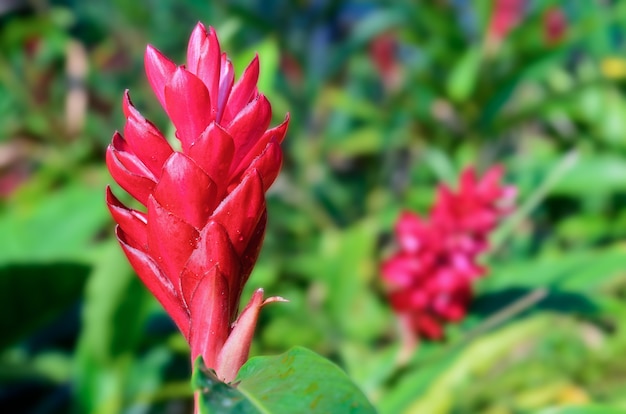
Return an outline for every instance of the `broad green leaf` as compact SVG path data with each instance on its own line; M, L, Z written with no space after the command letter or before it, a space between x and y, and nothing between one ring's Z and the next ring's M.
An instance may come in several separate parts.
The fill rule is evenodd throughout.
M198 357L194 364L194 372L192 378L192 383L193 389L200 392L196 401L202 414L262 414L268 411L256 407L242 392L236 388L219 380L214 370L208 369L203 362L202 357Z
M245 395L259 410L259 412L276 414L283 413L352 413L356 414L375 413L374 409L365 396L351 381L343 371L333 363L305 348L295 347L283 354L276 356L253 357L241 369L237 377L239 391Z

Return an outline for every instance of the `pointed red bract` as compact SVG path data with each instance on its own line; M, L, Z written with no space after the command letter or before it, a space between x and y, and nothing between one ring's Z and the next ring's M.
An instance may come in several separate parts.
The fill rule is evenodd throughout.
M201 80L191 73L184 69L179 67L165 87L165 99L168 113L176 129L176 136L181 141L184 152L188 152L189 147L207 127L211 121L215 118L215 114L210 110L211 101L209 93L205 85Z
M227 231L233 246L238 254L243 253L249 239L259 220L265 209L265 201L263 187L261 179L256 170L252 170L242 181L226 198L215 211L212 218L223 226Z
M114 195L107 185L106 192L106 199L109 210L114 219L118 224L121 230L132 240L131 244L141 250L146 251L148 250L148 244L146 227L147 219L145 214L136 210L129 209L120 202Z
M219 42L213 28L207 32L205 27L200 23L194 30L190 38L187 56L187 67L189 71L195 75L206 84L210 94L211 106L211 114L217 114L218 110L221 61L221 54Z
M226 54L222 54L220 70L220 78L218 94L218 109L216 121L226 126L229 120L230 119L222 120L225 109L225 104L231 91L234 81L234 69L232 63L227 58Z
M259 74L258 56L254 58L236 83L232 63L221 50L215 31L199 23L193 31L188 45L186 66L178 66L150 45L146 48L145 63L147 77L156 97L174 125L176 138L181 141L181 152L175 151L157 128L137 111L126 91L123 101L125 119L124 136L116 132L106 154L107 166L116 182L147 208L144 212L128 208L107 189L107 205L116 222L118 239L131 264L148 288L172 317L190 344L192 361L199 356L226 381L232 381L247 357L259 310L263 304L262 291L257 291L246 310L237 318L241 293L259 254L267 220L265 193L278 174L282 161L281 143L286 133L288 120L270 130L271 108L269 101L259 93L256 84Z
M263 154L270 142L274 141L279 144L281 143L285 136L289 121L289 117L286 117L283 123L276 127L265 132L254 145L246 154L240 155L239 161L237 163L233 163L234 170L231 172L234 177L239 177L253 161L256 158ZM279 170L282 159L282 153L280 156L280 162L273 163L274 170L268 171L268 175L277 175ZM274 180L268 180L264 174L265 185L269 187Z
M147 77L152 89L163 108L167 111L165 96L165 87L171 78L176 69L176 65L168 59L159 51L150 45L148 45L144 59L145 68Z
M189 336L191 349L201 355L208 366L217 368L217 357L223 346L230 332L230 324L226 325L221 321L229 320L229 289L227 277L222 274L218 266L214 266L202 275L196 288L191 295L189 306L191 320L195 322L191 324Z
M148 197L156 185L154 181L144 176L129 171L119 158L119 152L111 146L108 147L106 155L106 163L111 175L119 185L141 203L145 205L147 204Z
M128 244L125 235L122 230L118 227L116 234L119 241L131 265L135 270L144 284L168 312L182 333L187 337L191 321L188 314L188 310L184 307L182 301L176 288L162 271L160 267L150 255Z
M253 295L246 307L233 325L232 331L218 356L216 363L217 369L223 379L230 378L235 378L239 369L246 361L248 357L249 347L261 308L266 304L279 301L286 301L282 298L278 297L273 297L263 300L263 289L258 289Z
M232 246L227 232L222 225L211 220L200 234L200 241L198 246L190 256L184 270L188 277L181 279L181 290L183 299L189 304L191 300L192 296L201 280L202 275L206 270L218 265L222 273L226 276L230 286L234 286L236 291L238 286L237 283L241 273L241 261L239 256ZM233 300L228 303L238 303L238 300Z
M228 186L230 179L229 174L235 149L232 137L221 127L217 124L212 122L191 146L188 151L188 155L197 162L197 163L219 187L218 194L222 194Z
M248 104L233 120L227 128L233 138L236 150L234 157L233 163L238 164L245 156L258 140L262 138L270 123L271 119L271 107L268 100L262 95L258 95L260 96Z
M217 205L216 195L217 189L212 179L191 159L185 155L177 152L170 157L163 167L163 174L155 189L154 194L155 199L167 210L195 228L202 228ZM180 200L187 200L182 204Z
M238 113L250 102L257 93L257 83L259 75L259 63L258 56L255 57L234 86L229 98L224 114L225 122L229 122Z
M269 143L263 152L252 161L251 168L255 169L263 179L263 185L265 192L271 185L277 176L282 163L282 152L278 144L274 141Z
M255 264L261 249L261 243L263 239L267 222L267 212L264 211L247 242L247 246L246 247L241 255L241 269L239 283L239 289L236 296L240 296L244 285L251 273L254 265Z
M509 210L501 204L511 202L514 196L514 188L499 185L504 170L494 166L479 181L473 169L467 168L461 175L459 189L456 193L444 185L438 188L436 200L428 221L411 212L402 212L396 224L398 251L381 264L382 277L389 291L390 302L405 327L419 336L434 339L443 337L443 324L462 319L471 300L473 280L484 275L486 270L476 263L479 256L488 249L488 236L500 220Z
M196 248L199 235L199 232L190 224L175 215L159 204L153 196L150 196L148 203L148 218L147 229L149 250L165 273L176 287L177 287L180 274L189 256Z
M155 177L160 177L161 172L161 168L166 159L173 153L172 149L158 129L151 123L141 116L132 104L127 90L124 95L124 112L127 118L126 124L124 128L124 134L130 148L141 160L143 160L146 166Z

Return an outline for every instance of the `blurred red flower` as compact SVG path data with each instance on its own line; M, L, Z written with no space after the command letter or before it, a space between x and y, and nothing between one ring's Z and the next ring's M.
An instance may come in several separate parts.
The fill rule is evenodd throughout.
M489 47L495 50L511 31L521 24L526 14L526 9L528 5L528 0L496 0L493 4L492 13L488 24L487 33L487 42ZM544 11L542 26L544 41L546 45L551 46L559 43L565 36L568 25L568 20L562 8L556 5L547 7Z
M478 256L489 248L488 237L499 221L510 209L506 207L515 197L515 188L508 186L502 186L500 182L503 172L503 168L493 167L479 180L471 167L463 171L457 194L444 185L439 186L435 203L427 220L412 212L403 212L397 221L395 229L399 250L381 265L382 277L388 288L391 305L399 316L405 328L419 336L435 339L443 337L443 324L463 319L472 296L472 281L485 274L487 270L477 263Z
M568 26L568 20L563 10L559 6L548 7L543 16L543 27L545 42L548 45L555 45L562 41L566 34Z
M508 34L512 30L519 24L524 16L527 0L496 0L493 4L492 12L487 31L487 36L494 41L502 41Z
M397 36L392 32L385 32L378 35L372 39L369 45L369 55L370 59L377 71L386 89L391 92L397 91L401 87L402 81L402 67L399 61L398 56L399 42Z
M117 237L131 264L143 282L164 307L190 344L192 361L200 354L208 367L214 368L221 379L231 382L247 358L259 310L266 303L280 298L263 299L263 291L259 289L241 314L237 317L242 290L256 261L265 232L266 220L265 192L274 181L281 167L282 155L280 144L286 133L289 118L273 129L268 129L271 119L271 104L257 89L259 69L258 57L254 58L236 83L231 61L222 53L214 30L198 23L189 40L186 66L178 66L151 46L147 47L145 58L146 73L153 91L175 127L181 150L174 150L155 126L141 116L125 92L123 106L126 122L123 134L115 133L106 155L107 166L116 182L146 208L144 212L124 206L107 188L107 204L117 224Z

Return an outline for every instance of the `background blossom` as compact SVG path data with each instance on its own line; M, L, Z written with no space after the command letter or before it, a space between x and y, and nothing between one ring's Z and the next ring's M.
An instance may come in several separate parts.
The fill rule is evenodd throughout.
M407 211L403 212L397 221L395 230L399 250L382 264L382 277L389 289L389 296L392 306L408 329L421 336L434 339L443 337L443 324L463 319L472 298L473 281L488 271L478 263L479 256L489 248L488 236L509 209L504 207L512 201L516 190L512 187L499 184L504 169L493 166L481 179L477 178L473 168L466 168L461 175L458 191L454 191L444 185L439 186L435 202L427 219L421 218L418 214Z

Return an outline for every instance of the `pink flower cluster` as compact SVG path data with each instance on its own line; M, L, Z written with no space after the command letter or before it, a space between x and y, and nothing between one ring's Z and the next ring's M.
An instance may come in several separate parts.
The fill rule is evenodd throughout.
M399 249L394 255L382 264L382 276L389 290L389 297L392 305L405 327L417 335L437 340L443 336L443 324L463 319L472 296L472 284L475 279L486 274L486 269L477 263L478 256L489 248L488 236L508 209L505 205L510 204L515 195L515 188L508 186L502 186L500 182L503 172L501 167L493 167L479 180L471 167L463 171L457 194L444 185L439 186L435 203L427 220L412 212L403 212L399 218L395 228Z

